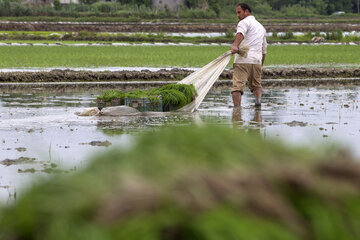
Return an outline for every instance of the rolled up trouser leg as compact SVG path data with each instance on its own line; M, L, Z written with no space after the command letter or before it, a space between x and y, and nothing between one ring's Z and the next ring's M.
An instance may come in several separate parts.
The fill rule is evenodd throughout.
M248 64L234 64L233 67L233 86L231 90L233 92L240 92L242 95L243 93L246 85L246 81L248 80L249 73L249 69L247 65L250 65Z
M252 66L249 66L249 81L248 86L249 88L252 92L257 91L260 89L260 93L262 88L261 82L262 66L259 64L249 64ZM261 98L261 95L260 96Z

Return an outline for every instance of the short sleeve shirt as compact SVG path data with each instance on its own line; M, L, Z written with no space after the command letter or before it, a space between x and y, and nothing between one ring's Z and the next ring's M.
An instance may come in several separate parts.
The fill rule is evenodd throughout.
M237 28L237 33L241 33L244 37L244 39L240 45L245 45L249 46L249 50L248 55L245 59L238 54L235 54L235 58L234 63L242 63L257 64L261 64L263 54L266 54L267 43L266 38L266 31L264 27L256 20L254 16L250 15L245 18L238 23Z

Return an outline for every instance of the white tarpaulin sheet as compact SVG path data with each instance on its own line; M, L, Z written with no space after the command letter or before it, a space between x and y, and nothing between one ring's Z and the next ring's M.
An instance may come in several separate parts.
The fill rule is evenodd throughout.
M203 100L206 95L225 68L229 62L232 56L231 50L226 52L202 68L194 72L178 83L181 84L193 84L198 95L194 101L178 110L184 112L192 112L197 109Z

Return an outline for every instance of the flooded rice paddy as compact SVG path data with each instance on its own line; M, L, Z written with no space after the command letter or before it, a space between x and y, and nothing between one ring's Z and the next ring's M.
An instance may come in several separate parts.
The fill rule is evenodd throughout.
M229 90L215 89L208 94L198 111L192 114L171 113L146 116L118 117L81 117L74 114L86 108L95 106L95 99L103 90L96 90L92 92L43 93L0 93L0 203L13 201L20 192L36 179L58 173L69 174L86 165L89 158L100 151L114 147L121 148L129 147L139 134L146 130L154 130L164 126L171 126L195 124L212 124L244 129L260 133L265 138L271 138L280 139L292 145L305 145L309 147L324 143L341 145L349 149L356 157L360 158L360 150L357 145L360 139L359 107L360 99L359 93L360 87L335 88L312 88L264 89L263 102L261 109L255 109L253 105L254 100L250 92L245 92L241 109L233 109Z

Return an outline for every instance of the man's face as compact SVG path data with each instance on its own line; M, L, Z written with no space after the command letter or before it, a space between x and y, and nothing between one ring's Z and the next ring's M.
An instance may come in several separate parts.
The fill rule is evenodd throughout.
M242 6L238 6L236 9L238 19L241 20L242 20L249 15L249 11L248 10L244 11L241 7Z

